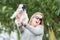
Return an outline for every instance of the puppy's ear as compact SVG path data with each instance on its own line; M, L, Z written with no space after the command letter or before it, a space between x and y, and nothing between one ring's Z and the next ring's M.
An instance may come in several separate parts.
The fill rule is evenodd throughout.
M23 10L26 9L26 5L24 3L22 8Z

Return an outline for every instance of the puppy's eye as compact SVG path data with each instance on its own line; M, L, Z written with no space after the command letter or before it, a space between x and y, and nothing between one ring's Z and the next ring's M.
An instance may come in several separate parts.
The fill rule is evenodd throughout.
M23 10L27 8L26 7L24 4L22 8Z

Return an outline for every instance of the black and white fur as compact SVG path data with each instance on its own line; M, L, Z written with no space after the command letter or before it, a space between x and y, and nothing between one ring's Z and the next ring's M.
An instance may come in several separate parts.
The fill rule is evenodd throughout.
M14 19L16 17L17 13L22 11L22 15L19 20L20 21L16 20L15 21L16 25L19 26L21 26L17 23L24 21L25 24L27 24L29 19L28 18L28 14L27 16L25 5L23 4L19 4L18 8L17 9L11 17L11 19Z

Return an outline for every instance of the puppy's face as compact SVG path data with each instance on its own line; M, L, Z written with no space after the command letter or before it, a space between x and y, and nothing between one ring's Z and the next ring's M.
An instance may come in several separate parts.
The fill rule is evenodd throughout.
M26 8L25 4L19 4L19 7L18 8L23 10L23 12L25 8L26 10Z

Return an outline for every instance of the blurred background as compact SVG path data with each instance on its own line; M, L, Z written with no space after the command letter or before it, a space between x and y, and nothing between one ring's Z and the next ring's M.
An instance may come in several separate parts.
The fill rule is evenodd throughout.
M44 23L44 35L43 40L60 40L60 0L0 0L0 40L20 40L20 35L19 37L20 34L15 24L14 25L14 20L11 20L10 17L15 11L17 8L19 4L26 4L26 8L28 15L29 19L33 13L38 12L38 11L43 13L44 17L43 19Z

